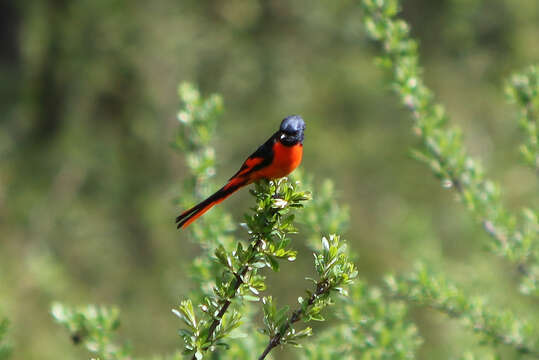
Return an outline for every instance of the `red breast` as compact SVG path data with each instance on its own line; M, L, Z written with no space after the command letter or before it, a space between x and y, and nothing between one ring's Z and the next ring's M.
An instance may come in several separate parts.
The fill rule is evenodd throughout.
M257 178L261 178L274 179L283 177L289 174L301 163L303 151L303 146L300 142L292 146L285 146L277 140L273 146L273 159L272 163L257 174Z

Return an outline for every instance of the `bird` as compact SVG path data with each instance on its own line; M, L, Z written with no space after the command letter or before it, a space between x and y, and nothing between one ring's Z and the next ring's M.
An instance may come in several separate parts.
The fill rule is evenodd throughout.
M297 168L301 162L303 154L303 144L305 127L305 123L301 116L297 115L291 115L283 119L278 130L252 154L246 159L240 168L228 181L223 187L203 201L180 214L176 219L177 229L185 228L210 209L215 205L220 203L241 188L254 182L263 179L271 180L285 177Z

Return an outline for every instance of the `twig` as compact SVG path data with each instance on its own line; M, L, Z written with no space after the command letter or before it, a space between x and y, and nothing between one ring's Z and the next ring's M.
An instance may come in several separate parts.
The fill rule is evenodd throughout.
M472 328L477 331L486 334L496 341L505 345L510 346L517 350L519 352L539 359L539 351L530 347L522 342L517 341L509 336L503 334L488 326L484 322L476 321L472 323ZM423 306L444 313L451 318L456 319L460 319L467 315L464 311L451 308L438 303L427 303L412 299L406 295L394 294L389 297L395 300L401 300L414 303L420 306Z
M281 330L271 338L269 342L264 351L258 359L259 360L264 360L271 350L277 346L281 343L282 337L291 326L298 321L303 317L307 308L313 305L317 298L327 292L330 285L326 278L324 281L318 282L316 287L316 291L312 294L307 302L307 306L303 306L295 310L292 314L290 318Z
M234 297L236 293L239 288L244 282L242 279L250 268L251 262L257 253L258 249L262 242L262 238L258 238L252 248L251 254L245 265L242 268L235 276L235 282L233 287L233 291ZM219 312L211 324L208 330L208 335L205 341L210 341L212 337L215 330L220 323L222 318L228 309L231 303L231 300L226 300L223 304ZM196 360L196 354L193 354L191 360ZM207 348L202 349L207 351Z
M447 158L443 156L437 147L428 147L429 152L431 153L445 171L448 176L450 182L460 198L464 198L465 187L459 177L451 166ZM485 216L482 216L479 220L486 232L505 249L509 246L508 236L498 229L496 225L492 220ZM404 103L408 109L412 114L412 116L416 122L420 120L422 115L416 101L409 99ZM517 265L517 270L522 274L529 277L531 275L528 263L532 261L531 254L528 254L527 260L520 261ZM528 121L532 122L534 121L531 107L531 103L528 103L525 110ZM416 135L426 141L424 134L419 130ZM378 12L374 15L379 19L382 17ZM483 183L477 184L479 185L485 184Z

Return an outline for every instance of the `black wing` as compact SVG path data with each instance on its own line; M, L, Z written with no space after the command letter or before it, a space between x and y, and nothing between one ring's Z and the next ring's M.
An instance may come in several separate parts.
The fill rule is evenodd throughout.
M276 132L264 143L253 153L249 156L242 166L229 180L235 177L243 171L249 167L248 161L251 159L262 159L262 161L253 166L249 171L242 175L246 175L265 167L270 164L273 160L274 154L273 150L273 146L277 140L278 136L278 132Z

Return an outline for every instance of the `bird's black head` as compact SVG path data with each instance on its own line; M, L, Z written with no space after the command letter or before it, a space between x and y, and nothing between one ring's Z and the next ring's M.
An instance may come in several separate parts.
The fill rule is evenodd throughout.
M278 138L281 143L287 146L292 146L298 143L303 143L304 137L305 124L303 119L298 115L292 115L283 119L278 132Z

